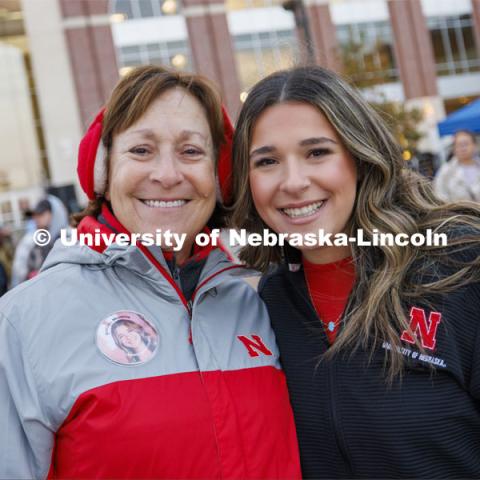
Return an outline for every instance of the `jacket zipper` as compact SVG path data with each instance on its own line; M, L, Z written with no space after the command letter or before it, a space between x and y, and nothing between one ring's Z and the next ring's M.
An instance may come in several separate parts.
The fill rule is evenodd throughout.
M237 268L246 268L241 265L231 265L228 267L222 269L208 277L197 286L193 293L190 301L187 301L183 293L177 284L174 278L167 273L164 268L145 246L139 244L138 247L147 257L172 286L174 288L183 304L186 309L189 316L190 320L192 319L193 303L195 296L199 289L216 276L225 271ZM175 269L176 274L178 274Z
M244 266L238 265L231 265L227 267L226 267L211 275L201 282L195 289L192 295L191 299L189 303L193 303L194 300L199 290L206 284L214 278L220 274L226 271L239 268L245 268Z
M338 451L345 464L349 477L354 475L351 467L351 463L346 452L346 446L341 431L338 427L338 423L334 392L335 390L334 371L335 365L331 360L327 367L328 382L329 388L329 403L331 414L331 420L334 433L334 436ZM297 286L295 281L291 281L295 288L307 305L314 318L323 325L323 323L319 317L312 303L310 295L306 296L303 293L302 289ZM328 345L329 343L325 330L323 329L324 338ZM306 280L304 276L304 281L306 286Z
M181 282L180 278L179 269L175 262L174 267L174 269L172 273L172 276L178 288L178 289L177 293L182 294L182 297L186 300L181 289ZM192 300L188 300L185 305L188 313L191 321L192 317Z
M188 303L185 297L173 278L153 255L144 245L138 244L137 246L145 255L170 284L174 289L182 302L188 313L191 318L191 311L189 308Z
M187 303L190 313L190 318L192 318L192 308L195 297L199 290L206 284L214 278L220 274L226 271L236 268L244 268L246 267L232 265L216 272L197 285L192 295L191 300ZM213 429L214 435L217 454L217 460L221 478L224 479L223 469L222 456L220 448L220 442L218 436L217 427L216 423L213 419L213 411L211 411L213 424ZM200 380L207 395L209 397L203 371L199 370L199 374ZM212 409L212 405L209 403L210 408ZM193 337L192 339L192 345L193 343ZM190 331L191 333L191 326Z
M335 366L333 362L329 362L328 369L329 395L330 410L331 412L335 438L340 455L344 461L346 468L348 477L353 477L353 473L350 460L349 460L346 452L346 448L341 426L339 423L337 416L337 410L336 410L334 390L335 389L334 372Z

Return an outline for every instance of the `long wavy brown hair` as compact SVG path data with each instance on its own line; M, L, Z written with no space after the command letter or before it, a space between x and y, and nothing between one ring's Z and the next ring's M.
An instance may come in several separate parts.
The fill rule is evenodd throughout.
M391 379L403 370L403 356L396 348L401 346L398 333L409 328L407 306L436 294L444 294L473 281L480 281L480 257L474 247L480 245L480 205L469 202L445 205L434 195L429 181L406 168L401 150L384 122L355 89L334 73L320 67L299 67L274 73L253 87L244 104L237 123L233 149L234 179L234 204L232 208L232 226L261 234L268 227L258 215L254 205L249 185L249 151L255 123L261 113L271 106L281 102L300 102L314 106L327 118L356 162L358 177L357 195L352 215L347 226L347 232L351 234L362 228L366 238L371 239L375 230L381 233L425 233L429 229L436 233L446 233L448 237L448 248L439 246L411 246L362 247L352 244L352 253L355 265L356 280L343 317L344 326L327 355L364 348L372 353L378 345L387 340L392 346L385 364ZM247 247L240 252L240 258L250 266L265 272L274 264L282 261L282 249L278 247Z

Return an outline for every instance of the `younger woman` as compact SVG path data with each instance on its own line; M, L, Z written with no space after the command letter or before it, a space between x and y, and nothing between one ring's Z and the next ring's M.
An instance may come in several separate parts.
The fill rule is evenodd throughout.
M400 150L385 125L355 90L331 72L314 66L275 73L257 84L249 94L239 118L234 141L235 186L234 222L237 227L260 233L266 228L278 233L315 236L324 243L312 246L244 248L242 259L265 272L274 263L277 267L263 278L259 289L271 316L285 370L296 421L304 478L480 478L480 209L472 203L441 204L426 181L404 168ZM426 246L418 236L430 232L445 235L449 245ZM401 243L376 247L374 240L382 233L389 233ZM415 234L415 245L404 241Z

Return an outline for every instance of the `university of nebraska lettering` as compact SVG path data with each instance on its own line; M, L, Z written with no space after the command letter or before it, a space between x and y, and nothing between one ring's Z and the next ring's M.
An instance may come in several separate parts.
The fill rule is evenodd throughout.
M437 312L431 312L427 323L427 320L425 310L416 307L412 307L410 313L410 323L409 328L404 331L401 336L401 340L414 344L416 340L412 337L412 333L420 339L423 347L427 349L434 350L436 343L436 334L438 326L441 320L441 313Z
M259 357L259 352L263 354L269 356L273 354L267 347L264 343L260 336L253 334L252 333L251 338L243 335L236 336L243 343L251 357Z

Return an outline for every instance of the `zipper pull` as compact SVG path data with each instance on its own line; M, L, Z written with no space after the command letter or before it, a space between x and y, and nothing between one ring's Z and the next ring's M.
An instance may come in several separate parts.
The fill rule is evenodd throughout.
M174 267L173 275L174 281L178 284L180 279L179 270L177 266Z

